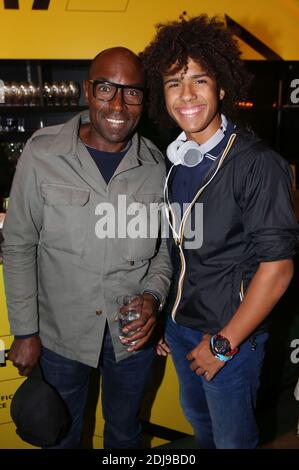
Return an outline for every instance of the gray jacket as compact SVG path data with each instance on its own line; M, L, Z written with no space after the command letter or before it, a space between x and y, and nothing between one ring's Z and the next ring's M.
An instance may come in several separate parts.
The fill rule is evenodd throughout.
M8 211L4 226L3 258L5 286L12 335L25 335L38 331L44 346L63 356L96 367L99 359L105 325L108 320L117 361L130 355L118 339L118 326L114 316L118 309L116 298L122 294L140 292L146 289L156 291L164 301L170 285L171 269L165 240L161 241L158 234L148 236L151 215L151 227L159 222L159 213L148 208L162 201L165 172L164 160L157 148L148 140L135 134L130 148L107 186L96 165L78 136L80 120L85 117L80 114L63 125L50 127L37 131L27 143L18 164L11 193ZM124 223L130 220L133 233L147 226L147 233L135 238L127 237ZM117 216L115 225L113 210Z

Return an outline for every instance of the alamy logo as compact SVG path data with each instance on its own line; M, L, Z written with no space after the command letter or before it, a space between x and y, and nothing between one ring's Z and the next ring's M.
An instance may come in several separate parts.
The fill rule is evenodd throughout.
M292 352L291 351L290 359L293 364L298 364L299 362L299 339L296 339L296 338L291 341L290 346L292 348L294 348Z
M99 239L114 238L144 239L161 237L168 238L172 235L172 230L168 222L169 216L169 211L167 206L163 203L154 202L146 203L134 201L129 202L126 195L119 195L116 204L106 202L98 204L95 209L95 214L98 218L95 227L95 234ZM184 246L188 249L197 249L201 247L203 243L203 203L195 203L191 215L187 217L184 227ZM171 206L171 213L175 214L174 229L178 234L183 215L190 205L174 203Z
M290 85L291 88L294 88L290 95L290 100L292 104L298 104L299 102L299 79L297 78L298 79L293 79Z

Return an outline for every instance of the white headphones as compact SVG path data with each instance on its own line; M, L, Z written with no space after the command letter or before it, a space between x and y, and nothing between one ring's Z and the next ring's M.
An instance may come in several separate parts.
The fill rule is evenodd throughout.
M227 126L227 120L225 116L221 113L221 126L210 139L203 144L200 145L194 141L187 139L185 132L182 132L175 141L170 144L167 149L167 156L171 163L176 166L180 164L189 167L193 167L201 163L205 155L217 145L224 137Z

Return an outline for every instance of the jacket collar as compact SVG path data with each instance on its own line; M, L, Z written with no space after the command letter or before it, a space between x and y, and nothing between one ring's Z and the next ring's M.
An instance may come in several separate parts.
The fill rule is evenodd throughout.
M77 144L79 139L79 128L81 123L85 122L88 117L88 111L83 111L75 116L64 124L62 126L59 132L56 136L51 146L50 145L49 153L53 155L74 156L76 155Z
M240 154L246 153L254 145L259 144L263 141L253 133L237 125L234 131L236 135L236 139L225 161L222 166L223 167L236 158L240 156Z
M84 144L79 137L79 130L81 123L89 122L89 114L88 110L78 114L62 126L59 132L55 137L49 151L51 155L63 156L69 159L72 166L80 175L96 192L105 193L107 188L106 184L104 180ZM114 176L139 166L150 164L157 164L158 160L155 154L159 152L152 143L135 133L132 138L132 143L127 153L124 157L116 171Z
M68 121L62 126L60 131L56 136L49 150L52 155L59 155L77 157L78 149L78 142L80 141L79 132L80 125L83 123L89 122L89 111L86 110L78 114ZM146 146L146 139L139 137L138 133L135 133L132 138L132 143L127 153L124 158L126 161L126 168L122 169L129 169L130 165L137 166L143 163L148 164L157 164L158 160L155 154L159 151L151 144Z

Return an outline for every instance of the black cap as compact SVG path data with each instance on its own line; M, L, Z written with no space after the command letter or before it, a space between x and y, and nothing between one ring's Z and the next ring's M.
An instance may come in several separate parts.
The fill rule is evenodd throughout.
M12 418L16 426L16 432L24 441L35 446L42 447L50 447L58 444L67 433L71 424L71 418L64 402L56 390L43 379L39 365L38 365L16 391L12 400L10 410Z

